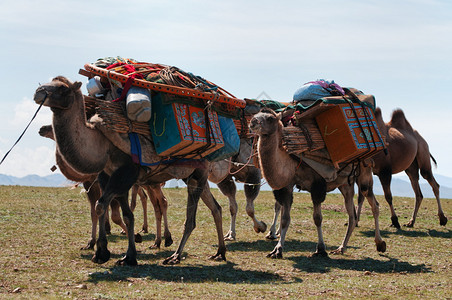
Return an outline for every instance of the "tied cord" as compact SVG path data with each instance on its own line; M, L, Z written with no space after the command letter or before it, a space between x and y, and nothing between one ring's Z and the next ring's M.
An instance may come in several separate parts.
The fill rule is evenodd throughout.
M0 162L0 166L12 150L17 144L21 139L37 115L47 97L47 93L46 96L40 104L37 110L28 124L22 133L13 145L6 153Z

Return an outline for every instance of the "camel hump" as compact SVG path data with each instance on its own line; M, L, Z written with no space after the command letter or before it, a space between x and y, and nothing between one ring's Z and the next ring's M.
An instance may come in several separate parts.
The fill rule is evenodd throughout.
M403 111L401 109L397 109L393 111L391 119L391 123L392 127L400 129L411 129L412 131L412 128L410 124L407 120L405 116Z

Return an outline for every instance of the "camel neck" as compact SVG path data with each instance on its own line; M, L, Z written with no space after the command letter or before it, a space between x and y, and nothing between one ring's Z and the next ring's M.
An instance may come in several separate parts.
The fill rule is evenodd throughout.
M289 154L281 147L282 142L281 139L281 130L276 130L275 134L267 135L261 135L259 138L258 146L260 166L261 166L264 176L270 186L274 189L280 189L290 184L296 170L297 162L291 158Z
M108 146L109 142L98 130L87 128L83 100L81 99L78 101L74 101L69 109L64 110L60 109L53 109L53 126L55 134L55 139L60 152L64 159L75 170L81 173L86 174L98 173L103 169L107 161Z

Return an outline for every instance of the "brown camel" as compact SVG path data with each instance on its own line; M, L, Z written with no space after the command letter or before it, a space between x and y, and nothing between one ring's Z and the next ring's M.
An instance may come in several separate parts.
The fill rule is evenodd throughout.
M263 221L259 221L255 216L254 201L259 193L261 178L260 170L249 161L252 154L252 140L243 137L240 141L240 146L239 153L230 159L226 159L210 165L208 181L216 183L220 190L229 200L229 206L231 217L230 228L228 232L224 237L225 240L231 241L236 239L236 232L235 227L238 208L236 197L237 188L234 182L234 178L239 181L244 183L244 189L246 200L246 212L253 221L253 227L256 233L265 232L267 226ZM166 199L153 204L156 216L157 230L156 241L161 241L161 232L158 227L161 227L161 219L164 218L165 238L165 247L168 239L171 241L171 234L169 231L167 221L167 206ZM132 211L136 203L137 189L132 189L132 200L131 205ZM155 248L153 245L151 248Z
M95 211L95 207L96 201L101 197L101 190L98 182L97 181L97 174L82 174L78 172L65 162L58 149L56 146L55 156L56 158L56 163L60 169L61 173L69 180L76 182L81 182L87 194L88 200L90 204L91 221L92 221L91 237L86 245L80 249L84 250L93 249L96 242L97 228L98 217ZM111 215L113 222L120 226L124 232L126 231L126 227L120 215L119 208L119 203L114 199L110 204L112 212ZM52 125L45 125L40 128L39 133L41 136L55 140L52 128ZM110 225L107 217L106 219L106 229L109 234L110 231Z
M184 179L187 185L188 196L187 205L187 216L182 239L175 253L164 261L164 263L180 263L181 254L188 239L195 226L195 219L198 201L200 196L211 211L215 221L219 243L217 253L211 258L225 260L226 249L223 238L222 229L221 208L210 192L207 182L207 164L198 168L183 166L161 165L145 168L133 163L131 156L127 154L130 149L119 149L106 134L116 135L115 132L102 131L96 126L89 127L86 120L83 97L80 88L82 83L78 82L73 83L64 77L58 76L48 83L39 87L36 91L34 97L35 102L50 107L53 113L53 125L56 143L62 156L69 165L77 171L83 174L92 174L99 173L98 178L100 186L103 192L96 204L96 212L99 217L99 237L96 244L97 248L92 260L97 263L103 263L109 260L110 252L107 247L105 224L106 210L113 198L117 199L121 207L128 234L128 249L125 256L119 260L117 264L137 265L134 235L134 217L128 203L128 192L135 182L142 185L160 184L172 178L179 178Z
M235 227L238 208L236 197L236 191L237 189L234 180L244 183L244 191L246 199L246 212L253 222L253 228L256 233L265 233L267 226L263 221L259 221L255 216L254 201L259 194L261 182L261 174L259 169L249 161L253 154L253 149L252 140L248 138L242 138L240 141L239 153L230 159L230 163L227 162L228 167L223 169L229 171L223 172L221 176L212 172L209 173L209 180L216 183L221 192L229 198L229 208L231 216L230 228L224 238L230 241L236 239L236 232Z
M390 206L392 225L400 229L400 225L392 203L392 195L390 187L392 175L404 171L408 176L415 194L415 205L411 220L405 225L408 227L413 227L416 219L417 213L421 204L423 197L419 184L419 172L428 182L432 188L437 201L440 225L446 226L447 218L442 211L439 194L439 185L436 181L432 173L430 157L436 165L436 161L430 153L428 144L418 131L413 129L401 109L393 111L390 123L385 123L382 118L381 109L377 108L375 114L376 120L382 133L386 138L388 154L381 152L372 157L374 162L373 173L378 176L383 188L385 198ZM363 199L359 193L358 200L358 220L360 215Z
M98 216L95 211L95 207L96 201L101 197L101 192L99 184L97 180L97 174L82 174L77 172L69 165L65 162L58 149L56 146L55 157L56 155L56 163L65 177L69 180L82 183L85 189L90 205L90 211L92 224L91 237L87 245L81 248L81 250L85 250L94 249L96 241ZM121 233L126 233L127 229L121 217L120 212L119 202L114 199L110 202L111 214L111 218L113 222L121 227L122 231ZM139 195L144 211L144 222L142 231L147 233L148 231L146 206L147 204L147 197L143 190L143 188L135 184L132 189L134 191L135 199L133 199L136 205L136 196ZM150 199L152 203L159 201L163 197L164 197L160 187L156 186L148 186L145 187L150 195ZM50 139L55 140L52 125L45 125L40 128L39 133L42 136ZM107 234L111 231L108 215L105 221ZM142 242L142 237L137 233L135 236L135 242ZM169 234L167 243L172 244L171 235ZM155 197L162 195L156 199Z
M282 146L282 131L283 125L278 114L271 110L265 108L251 119L250 126L251 130L259 136L258 145L259 160L263 176L272 188L275 198L282 207L280 238L274 249L268 256L274 258L281 258L286 234L290 221L290 211L293 200L293 189L295 185L300 189L310 192L314 208L313 216L314 222L317 227L318 237L317 249L313 255L328 256L323 239L322 226L321 203L325 200L327 192L339 188L344 197L346 210L349 216L347 231L343 241L339 248L331 252L339 254L344 252L355 225L355 213L353 201L354 191L353 186L354 180L348 181L352 166L347 167L339 173L334 181L328 182L313 169L304 162L290 155ZM387 244L381 239L378 220L379 211L378 204L372 194L367 198L372 208L375 224L375 239L377 251L384 252ZM366 168L362 168L361 173L370 176L370 169L366 172Z

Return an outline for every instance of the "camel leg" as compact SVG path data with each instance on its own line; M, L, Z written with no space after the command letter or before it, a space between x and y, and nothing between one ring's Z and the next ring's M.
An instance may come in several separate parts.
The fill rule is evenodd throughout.
M226 254L226 247L224 242L222 222L222 209L221 207L213 196L210 191L209 185L207 183L201 195L201 198L205 204L210 210L214 220L217 232L218 242L218 249L215 255L209 257L209 259L218 261L222 260L226 261L225 252Z
M367 192L361 192L361 187L362 186L358 185L358 196L357 200L356 217L356 227L358 227L358 224L360 220L360 217L365 196L363 194Z
M438 215L440 222L441 227L446 225L448 220L443 211L441 205L439 191L439 185L436 181L431 171L427 172L424 173L421 168L421 174L423 178L427 180L432 188L434 194L437 201L438 211Z
M91 233L91 237L86 246L82 247L81 250L85 250L94 249L94 246L96 242L97 229L98 217L96 213L95 208L96 201L100 198L101 194L100 188L98 183L94 183L90 181L87 181L82 183L87 193L88 200L90 204L90 211L92 224Z
M161 221L163 216L164 224L164 229L165 247L169 247L173 242L171 234L169 230L167 215L168 202L165 197L162 190L162 185L151 185L145 187L148 193L151 202L153 206L156 220L156 237L154 245L150 246L151 249L160 248L162 238L161 229Z
M254 202L258 195L260 190L260 186L261 178L260 172L257 168L253 168L248 174L247 178L245 182L244 189L245 194L247 203L246 206L246 211L248 215L252 218L254 226L253 226L256 233L263 233L267 230L267 225L262 221L260 221L255 217Z
M414 226L417 214L423 199L423 195L419 185L419 168L416 160L415 159L408 169L405 170L405 172L408 176L410 180L413 190L415 194L415 205L412 216L410 220L405 226L409 227L413 227Z
M120 211L120 203L115 199L114 199L110 202L111 214L111 220L116 224L121 227L122 231L121 230L121 234L126 234L127 232L127 228L125 223L123 222ZM108 217L108 212L107 215Z
M153 205L156 222L156 237L153 245L148 248L152 249L159 249L160 247L162 237L161 230L162 212L155 193L154 192L154 187L152 186L147 186L145 187L147 191L152 205Z
M274 210L274 215L273 219L272 224L269 231L266 236L266 239L273 240L277 239L280 231L280 229L279 227L277 231L276 228L276 226L281 209L281 205L277 202L279 201L275 201Z
M120 204L123 215L123 219L127 227L128 247L126 254L124 257L117 261L116 265L137 265L137 261L136 259L137 253L135 245L134 230L134 217L133 213L130 208L128 201L128 192L126 192L121 196L116 198Z
M147 206L147 197L142 188L141 187L138 191L138 195L139 195L143 210L143 219L142 232L147 233L148 233L148 225Z
M321 203L325 201L326 195L326 181L314 181L311 187L310 191L311 195L311 199L313 203L313 219L317 229L318 237L318 241L317 245L316 250L312 255L314 257L318 256L327 257L328 255L326 251L326 247L324 242L322 228L322 219L323 219L321 211Z
M207 184L207 172L204 170L196 169L192 175L185 180L187 187L188 196L187 200L186 219L184 226L184 230L182 238L176 251L169 257L164 260L162 264L176 264L180 263L181 255L184 247L191 233L196 227L196 213L199 199L203 191ZM221 235L221 241L223 238Z
M158 189L158 202L163 216L164 224L164 229L165 247L168 247L172 245L173 241L171 233L169 229L168 219L167 214L168 206L168 202L166 198L163 193L161 186L159 186Z
M228 241L232 241L236 239L236 230L235 230L237 211L238 211L238 207L236 199L236 186L231 176L227 176L226 178L219 183L217 185L221 192L228 198L229 202L229 209L231 217L230 227L228 232L224 236L224 240Z
M390 208L392 225L398 229L402 228L401 227L394 209L392 201L393 200L391 191L390 186L392 178L392 174L390 170L386 170L377 175L379 177L384 193L385 198Z
M384 240L382 239L379 227L379 204L375 197L375 196L372 191L371 193L368 193L366 197L371 207L373 216L374 217L375 235L375 241L378 253L379 252L385 252L386 250L386 244Z
M142 228L141 232L148 233L148 229L147 210L147 197L143 190L139 185L135 184L134 184L132 188L131 195L130 207L133 213L136 207L136 201L138 195L142 204L143 210L143 219L144 219Z
M98 177L99 183L103 192L102 196L97 201L95 209L98 216L100 216L99 223L99 238L97 242L97 248L92 260L97 263L103 263L109 260L110 254L107 248L107 242L105 228L105 217L107 209L113 198L117 198L121 205L127 226L128 233L129 247L126 256L117 263L122 264L137 265L135 243L133 232L133 224L134 226L133 214L130 209L127 199L127 194L129 190L135 182L138 176L139 171L139 167L131 162L131 158L126 157L130 159L130 163L120 167L109 177L105 172L101 172Z
M359 194L358 201L357 217L358 219L361 210L359 206L360 205L362 206L365 197L368 201L371 207L374 220L375 232L375 241L378 252L386 252L386 244L382 239L379 227L379 204L373 192L373 179L371 173L365 174L363 172L371 172L370 169L364 169L366 170L361 169L361 173L365 178L358 177L358 196Z
M349 185L348 183L343 185L339 186L339 190L340 190L344 198L345 207L349 217L347 229L346 234L343 240L341 245L335 250L331 251L332 254L342 254L346 252L346 247L354 229L356 221L355 216L355 209L353 201L354 193L354 189L353 184Z
M289 186L279 190L274 190L273 193L276 200L278 201L282 208L281 219L281 228L280 237L278 242L273 251L268 254L267 257L274 258L283 258L283 250L285 239L286 234L291 221L290 212L291 207L293 202L293 187Z

